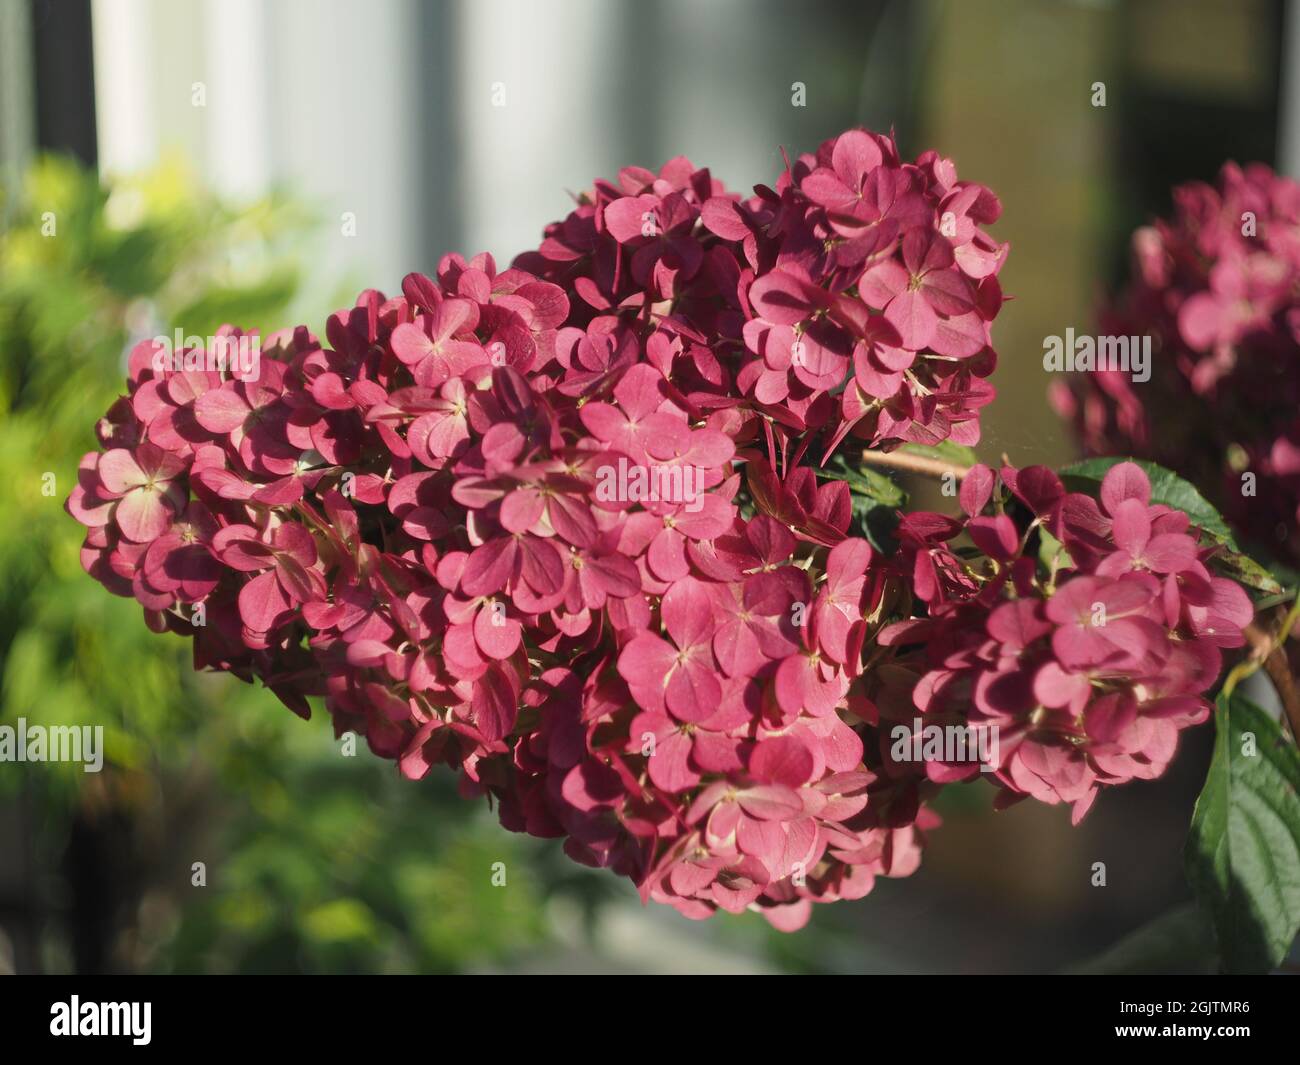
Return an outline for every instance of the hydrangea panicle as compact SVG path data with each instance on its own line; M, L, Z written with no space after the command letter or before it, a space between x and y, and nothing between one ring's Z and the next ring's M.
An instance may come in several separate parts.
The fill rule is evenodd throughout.
M805 923L814 903L864 896L877 878L915 871L937 790L975 767L891 758L890 730L914 717L999 726L1005 737L995 777L1006 795L1070 802L1080 817L1102 784L1158 774L1170 760L1179 728L1205 718L1204 694L1251 613L1239 587L1211 574L1187 516L1153 504L1141 469L1117 465L1097 501L1071 493L1046 469L1002 470L1014 507L985 466L970 471L961 488L962 518L907 513L891 556L854 534L850 488L813 468L848 438L886 449L906 441L975 443L995 361L989 329L1003 301L996 277L1008 251L983 229L1000 215L998 199L933 152L905 164L891 138L853 129L791 162L775 183L743 199L684 158L598 182L533 250L502 271L490 256L444 256L433 277L410 274L395 297L369 289L316 335L302 327L263 338L256 375L155 365L147 344L131 354L127 392L97 426L102 449L84 457L66 509L87 528L81 562L112 593L136 597L152 626L191 637L195 666L260 680L301 716L321 698L338 735L353 731L413 780L441 763L459 772L463 794L490 797L505 828L560 839L572 859L627 875L643 894L694 918L754 908L785 931ZM1025 549L1039 526L1061 541L1069 558L1044 578ZM629 469L656 490L630 490Z

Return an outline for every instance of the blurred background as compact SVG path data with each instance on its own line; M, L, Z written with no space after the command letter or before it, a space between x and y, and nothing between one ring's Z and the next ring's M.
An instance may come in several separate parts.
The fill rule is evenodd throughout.
M304 724L267 692L191 671L182 642L147 632L135 602L110 598L79 567L80 528L60 509L96 419L122 390L124 355L134 340L176 328L204 336L224 321L265 330L323 320L365 286L393 292L408 270L432 271L441 253L491 251L502 263L529 246L595 177L685 154L737 189L775 180L783 160L856 123L895 131L905 156L933 147L1001 196L1006 211L993 233L1013 246L1002 284L1014 298L997 320L999 401L986 413L981 458L1056 463L1073 447L1046 403L1041 338L1090 323L1102 292L1124 272L1130 229L1167 207L1172 184L1213 175L1227 158L1300 170L1300 12L1279 0L376 0L0 0L0 723L103 725L108 762L98 775L73 766L0 763L0 972L232 971L977 972L1196 968L1203 963L1205 934L1188 907L1180 851L1213 737L1196 729L1165 779L1110 791L1076 830L1064 810L1028 803L994 815L986 787L951 789L920 871L857 902L818 907L807 930L781 937L754 915L693 924L664 908L643 909L629 883L572 865L555 844L506 834L487 811L460 801L447 773L411 784L364 751L346 758L321 715ZM1093 863L1106 863L1106 886L1093 887Z

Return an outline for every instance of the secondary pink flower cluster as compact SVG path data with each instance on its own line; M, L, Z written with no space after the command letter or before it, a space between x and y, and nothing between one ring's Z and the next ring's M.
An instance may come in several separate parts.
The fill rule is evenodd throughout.
M892 759L887 728L912 714L997 722L1016 738L998 775L1008 789L1083 806L1097 783L1159 772L1178 726L1200 718L1221 645L1239 643L1243 606L1236 588L1208 575L1183 515L1153 506L1131 470L1111 475L1101 509L1040 470L1004 471L1010 486L1071 553L1044 586L982 466L962 486L968 521L910 514L892 560L849 533L853 506L846 482L820 480L806 456L827 454L850 434L876 445L975 439L994 358L987 330L1002 301L996 278L1006 251L983 232L999 203L932 153L904 165L889 138L852 130L792 164L776 185L741 201L683 159L601 184L531 252L500 272L490 256L443 258L434 278L411 274L393 299L371 290L329 320L323 338L302 327L265 338L254 370L235 375L214 349L165 358L147 341L131 354L127 393L97 426L103 449L85 456L67 509L87 528L83 565L112 591L139 599L152 626L192 637L195 665L259 679L300 715L321 695L338 734L352 730L415 779L440 762L459 770L464 794L490 796L507 828L563 839L572 858L627 874L644 894L693 917L756 908L779 928L799 927L815 902L865 895L878 875L903 876L918 866L922 831L938 822L925 805L944 782L971 769ZM1082 627L1076 613L1096 600L1111 612L1105 629ZM884 629L913 600L926 604L927 617ZM964 531L984 554L976 566L951 544ZM215 346L250 340L224 328Z
M913 654L910 675L887 674L877 695L881 716L908 723L919 710L925 723L995 730L998 742L995 780L1006 790L1001 805L1030 795L1047 803L1070 802L1075 823L1087 812L1101 785L1160 776L1173 756L1179 730L1205 720L1211 707L1203 696L1221 673L1221 648L1241 647L1254 608L1239 584L1212 574L1205 564L1214 547L1201 547L1186 514L1151 502L1151 485L1142 467L1128 461L1111 467L1101 484L1100 503L1084 493L1066 492L1059 478L1045 467L1004 468L999 476L1019 505L1005 505L993 471L976 465L960 486L963 521L925 512L904 516L899 532L903 564L911 568L913 593L927 605L926 617L890 625L879 638L888 647L925 643ZM941 783L976 776L981 770L973 760L951 763L933 759L925 765L930 779ZM1040 554L1026 553L1026 545L1041 537L1040 529L1051 536ZM959 553L952 544L963 533L977 553Z
M1101 320L1106 334L1152 337L1152 380L1137 385L1123 372L1093 372L1052 391L1058 410L1074 421L1084 444L1091 453L1129 453L1174 466L1206 492L1232 522L1266 550L1293 564L1300 559L1300 288L1300 185L1259 163L1243 168L1227 163L1214 187L1197 181L1174 189L1174 215L1137 230L1133 237L1134 272L1127 288ZM1254 474L1254 485L1243 481L1243 473Z

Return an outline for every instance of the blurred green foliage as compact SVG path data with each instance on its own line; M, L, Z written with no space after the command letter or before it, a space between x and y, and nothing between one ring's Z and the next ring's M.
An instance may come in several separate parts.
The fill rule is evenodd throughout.
M412 785L362 748L346 758L320 715L304 724L268 693L226 677L195 674L184 641L148 632L136 602L114 597L83 573L78 559L82 530L62 509L82 454L97 446L92 427L124 388L125 355L135 340L180 328L204 336L226 321L266 331L278 328L299 280L293 253L312 225L310 215L280 195L235 210L201 191L179 162L129 180L104 182L65 159L50 157L31 167L20 196L0 207L0 538L0 723L103 725L107 763L102 774L85 774L80 765L0 765L0 802L33 818L34 864L42 878L57 876L74 816L127 823L124 884L103 886L122 898L109 947L114 966L178 971L455 969L488 963L544 939L542 896L559 881L529 879L538 846L502 831L487 810L456 797L452 776ZM51 969L70 965L64 887L34 893L57 901L31 919L42 927L41 955ZM491 886L495 862L505 862L507 887ZM195 861L206 863L206 887L192 884Z
M250 742L227 768L219 792L241 794L244 800L215 831L236 843L219 864L206 866L207 887L194 887L191 859L201 852L177 854L182 910L172 913L165 903L142 932L141 955L151 970L191 972L428 972L478 966L540 944L546 935L535 847L501 830L487 810L457 797L450 773L412 785L361 748L354 758L340 757L340 746L318 728L285 726L286 712L267 696L246 727Z
M272 323L296 288L297 273L282 248L307 222L301 212L276 199L237 212L198 192L176 162L132 181L105 185L67 159L48 156L29 170L20 201L3 205L7 224L0 236L0 511L0 666L0 717L44 724L70 723L104 725L108 758L119 769L149 771L151 759L170 764L187 748L206 715L181 670L185 656L181 641L160 639L144 630L137 604L108 595L82 572L79 559L80 531L62 509L82 453L97 447L93 426L124 388L125 355L134 340L181 325L204 336L226 320L253 325ZM78 766L50 766L57 785L80 786Z

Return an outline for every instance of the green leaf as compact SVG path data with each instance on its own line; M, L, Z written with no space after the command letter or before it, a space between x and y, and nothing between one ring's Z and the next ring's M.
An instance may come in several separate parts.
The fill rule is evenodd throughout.
M1224 968L1229 972L1265 972L1277 967L1295 939L1300 919L1300 754L1268 714L1235 691L1230 697L1221 695L1216 703L1216 745L1206 783L1196 805L1185 850L1186 873L1198 900L1212 919Z
M312 940L322 943L346 942L354 940L374 940L378 938L378 928L374 915L364 901L353 898L336 898L318 905L305 913L301 919L304 933Z
M1045 528L1040 527L1037 532L1039 544L1038 560L1050 572L1062 567L1072 567L1074 563L1064 545Z
M1145 460L1121 457L1103 457L1085 460L1063 468L1060 475L1067 488L1076 491L1083 491L1094 496L1106 473L1114 466L1123 462L1133 462L1146 472L1151 482L1152 502L1166 505L1186 512L1194 524L1208 533L1217 541L1237 549L1231 531L1215 507L1207 501L1192 484L1166 468Z
M1260 564L1246 555L1228 550L1210 560L1217 570L1247 587L1269 595L1276 595L1283 592L1282 585ZM1260 610L1260 605L1257 601L1256 607Z
M1216 508L1204 498L1196 487L1170 470L1149 461L1122 457L1091 458L1068 466L1059 471L1062 481L1068 489L1096 496L1105 474L1115 465L1122 462L1134 462L1146 472L1151 482L1152 501L1183 511L1191 518L1192 523L1225 549L1212 560L1215 568L1244 585L1264 593L1278 593L1282 586L1265 568L1240 551L1231 530Z
M864 537L876 550L892 555L897 549L895 534L899 521L899 516L896 508L860 501L860 497L853 496L853 519L849 530L851 535Z
M1102 952L1069 967L1065 972L1077 975L1162 975L1179 974L1212 975L1215 970L1215 946L1213 934L1205 915L1196 905L1189 903L1164 914L1135 930Z
M825 467L817 469L817 474L828 479L844 480L848 483L851 491L856 495L860 494L880 504L898 507L904 506L907 501L907 493L887 475L872 467L865 465L854 467L843 454L836 454Z
M850 530L852 534L863 536L877 549L891 553L895 548L893 534L898 522L897 510L906 506L908 499L906 491L884 473L870 466L852 467L844 454L836 454L826 466L816 471L821 477L846 481L850 488L853 518Z

